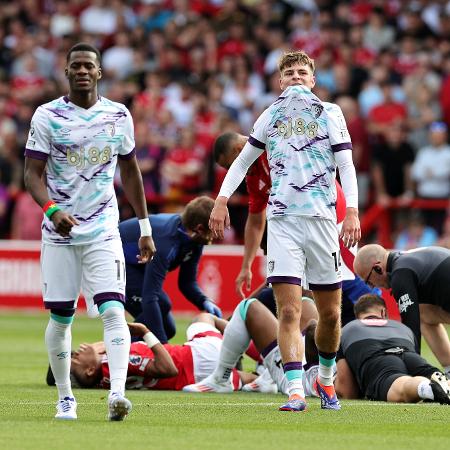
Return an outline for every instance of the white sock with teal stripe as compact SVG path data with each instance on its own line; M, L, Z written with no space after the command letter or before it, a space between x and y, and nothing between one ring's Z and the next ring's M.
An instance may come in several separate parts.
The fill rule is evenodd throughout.
M319 370L318 374L320 383L325 386L331 386L333 383L334 366L335 366L336 353L327 353L319 351Z
M110 391L116 393L124 394L128 368L130 345L130 333L125 318L123 303L116 301L109 301L99 306L99 311L104 324L104 341L107 353L110 376Z
M223 341L220 353L218 365L213 373L214 378L219 382L223 382L228 380L232 370L237 363L240 357L245 351L249 344L251 339L246 327L245 321L248 308L255 299L248 299L240 302L234 311L232 317L226 327L224 332Z
M300 395L303 399L305 396L303 384L303 368L301 362L289 362L282 365L288 384L287 388L289 397L293 395Z
M55 314L51 314L45 333L45 341L48 353L51 368L57 388L59 397L61 400L67 397L73 398L73 393L71 387L70 375L71 355L71 324L74 317L63 317Z

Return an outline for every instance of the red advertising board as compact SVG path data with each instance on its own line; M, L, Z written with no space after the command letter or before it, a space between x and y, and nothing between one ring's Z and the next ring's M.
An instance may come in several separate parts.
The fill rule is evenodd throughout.
M40 243L27 241L0 241L0 307L12 307L17 308L42 307L42 302L40 278ZM239 246L213 246L205 247L199 268L198 277L199 284L206 294L218 304L224 312L232 312L240 299L235 292L234 281L240 269L242 257L243 248ZM178 289L178 270L169 273L164 284L164 289L172 300L174 312L185 312L196 311L195 307L181 295ZM253 284L255 288L265 280L265 266L264 259L260 254L256 259L253 268ZM84 307L84 301L80 301L79 306Z
M27 308L33 307L42 308L42 302L40 278L40 242L24 241L0 241L0 307ZM226 315L232 312L240 300L235 291L235 279L241 267L243 247L239 246L213 245L205 247L198 271L198 283L208 297L214 300ZM172 300L174 313L195 312L196 308L182 296L178 289L178 270L169 273L164 284L164 289ZM258 287L265 279L265 260L262 255L258 255L253 266L253 276L252 289ZM383 297L386 301L390 318L399 320L398 308L388 291L383 290ZM85 307L82 297L78 307Z

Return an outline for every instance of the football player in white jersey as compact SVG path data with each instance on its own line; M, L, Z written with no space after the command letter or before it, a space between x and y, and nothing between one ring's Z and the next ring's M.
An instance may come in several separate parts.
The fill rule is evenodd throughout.
M225 226L229 226L227 201L242 180L251 164L266 150L269 164L272 186L267 209L268 229L267 281L272 283L277 303L279 322L278 340L288 385L289 401L279 409L285 411L302 411L306 409L302 379L303 368L301 363L304 350L298 331L301 314L301 280L306 278L313 293L319 315L315 341L319 350L319 375L315 386L323 409L339 410L340 406L333 387L333 369L340 338L341 269L335 206L336 202L335 174L338 166L347 205L346 214L340 234L346 247L353 247L360 240L356 175L352 159L352 144L342 112L337 105L320 101L311 91L315 84L313 60L304 52L298 51L284 54L279 63L281 95L257 120L245 146L230 168L223 183L210 218L210 226L216 237L222 238Z
M124 190L141 223L140 260L143 264L151 259L156 250L152 238L142 180L135 156L133 123L130 113L125 106L99 96L97 92L97 83L102 74L99 50L89 44L78 43L68 51L65 73L69 83L69 94L37 108L33 116L25 152L25 186L34 199L43 209L41 264L44 307L50 310L50 318L45 334L45 340L59 395L56 418L66 420L77 419L76 404L70 381L71 326L80 290L84 293L89 308L98 309L104 324L104 337L111 374L111 390L108 398L109 420L123 420L131 409L131 404L124 394L130 343L130 336L124 313L125 264L118 228L119 214L113 184L114 173L118 161Z

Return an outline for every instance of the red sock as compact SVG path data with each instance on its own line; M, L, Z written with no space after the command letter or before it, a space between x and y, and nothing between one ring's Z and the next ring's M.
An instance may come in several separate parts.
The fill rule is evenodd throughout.
M260 354L255 345L253 340L252 340L246 351L246 354L251 358L257 362L259 363L263 363L263 360Z

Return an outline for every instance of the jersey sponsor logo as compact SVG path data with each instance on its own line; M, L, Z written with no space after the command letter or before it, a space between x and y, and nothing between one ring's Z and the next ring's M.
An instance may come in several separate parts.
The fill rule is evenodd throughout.
M409 306L413 305L414 303L410 298L408 293L406 293L399 298L398 302L399 312L402 313L406 312Z
M111 159L112 155L112 151L111 147L107 146L101 150L96 147L92 147L86 150L84 147L80 147L78 151L66 146L66 158L69 165L74 166L78 169L83 169L87 163L91 165L102 165L108 163Z
M268 262L268 272L271 273L274 271L275 263L275 262L276 261L272 260Z
M309 138L313 138L317 136L319 126L316 121L312 121L308 123L302 118L293 119L288 117L288 120L284 122L278 119L275 125L277 129L278 135L285 139L287 139L291 137L293 133L297 135L304 135L306 134Z

